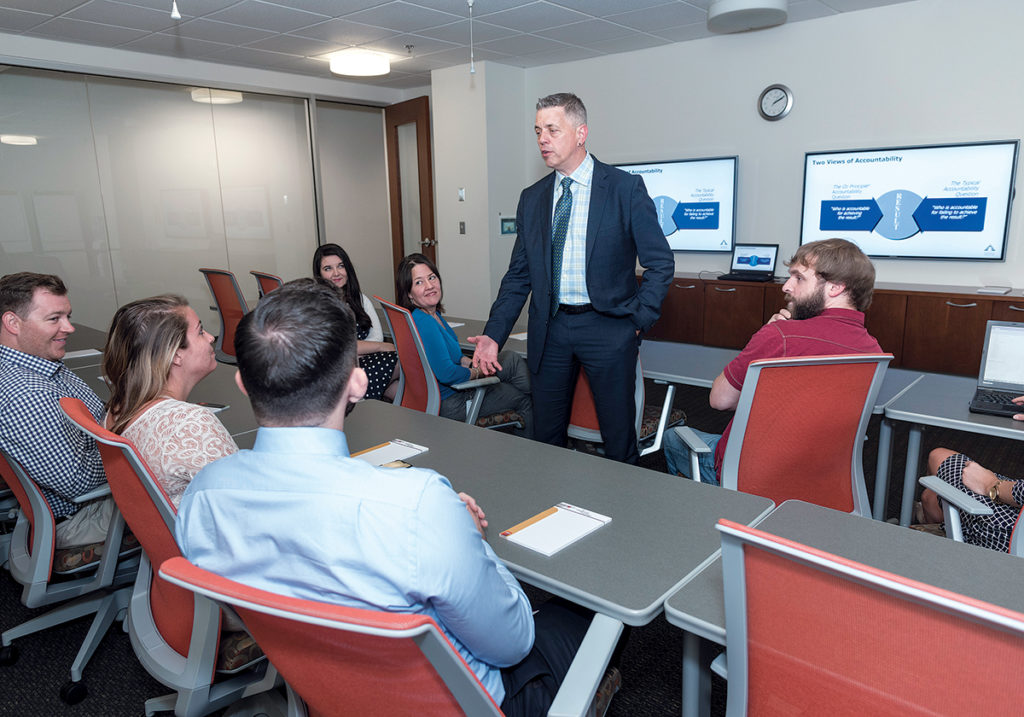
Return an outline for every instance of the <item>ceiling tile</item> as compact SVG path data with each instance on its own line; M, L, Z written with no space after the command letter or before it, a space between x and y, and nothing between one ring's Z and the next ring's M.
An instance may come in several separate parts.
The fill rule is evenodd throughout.
M342 19L333 19L289 33L303 37L310 37L342 45L359 45L393 35L393 31L383 28L371 26Z
M469 21L465 20L442 26L419 30L417 34L448 42L454 42L468 44L470 34ZM517 34L517 31L481 21L473 20L473 37L474 43L489 41Z
M286 32L318 23L329 18L320 14L310 13L257 0L243 0L238 3L223 10L207 15L211 19L278 32Z
M588 46L594 42L620 37L636 33L633 29L601 20L594 19L546 30L534 31L537 35L567 43L584 46Z
M406 0L412 4L457 15L468 18L469 12L467 0ZM473 10L474 19L483 17L491 13L505 10L535 0L475 0Z
M249 44L245 46L257 49L305 57L315 57L343 49L345 46L316 39L284 34L278 34Z
M49 15L4 8L0 8L0 30L20 33L25 31L50 19Z
M707 17L705 12L684 3L672 3L640 10L636 10L611 16L607 19L640 30L651 31L678 26L706 22Z
M706 21L682 26L672 27L661 30L652 31L652 34L666 39L672 42L681 42L708 37L715 36L712 32L707 29Z
M620 14L626 9L636 10L664 4L667 0L629 0L628 4L620 0L548 0L550 3L598 17L606 17L613 14Z
M486 18L488 22L501 26L519 30L523 32L529 32L582 21L589 19L587 15L573 10L543 2L534 2L520 7L488 15Z
M113 47L126 43L144 36L146 32L127 28L123 28L67 18L58 17L41 24L31 30L27 34Z
M567 48L565 44L530 34L522 34L511 37L480 44L481 48L490 50L508 55L525 55Z
M176 35L206 41L234 45L241 45L257 41L271 36L275 33L264 30L236 25L203 18L199 18L178 24L171 32Z
M399 0L395 2L387 3L374 8L346 15L345 19L390 29L399 32L410 32L430 27L448 24L460 20L461 16L442 12L423 7Z
M421 55L439 52L457 47L452 43L448 43L417 35L401 34L363 44L367 48L397 55ZM411 46L411 50L406 46Z
M0 4L3 8L37 12L53 16L59 15L73 8L83 4L83 0L0 0Z
M178 22L171 18L168 10L160 11L137 6L118 3L107 0L94 0L66 13L63 17L154 32L164 30L175 25Z
M237 4L238 0L177 0L179 10L184 19L200 16L221 10L231 5ZM171 6L170 0L115 0L118 2L162 11L169 15ZM48 2L50 0L40 0Z
M808 0L801 2L790 2L788 6L788 11L787 22L792 22L803 21L837 14L838 12L817 0Z
M120 46L124 49L142 52L147 52L185 57L204 57L227 49L231 46L192 38L178 36L173 34L154 33Z

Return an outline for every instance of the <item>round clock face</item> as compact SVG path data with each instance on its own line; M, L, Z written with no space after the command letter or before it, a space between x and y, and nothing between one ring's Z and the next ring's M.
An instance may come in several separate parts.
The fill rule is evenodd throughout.
M759 113L764 119L774 121L786 116L792 107L793 99L791 91L783 85L771 85L761 93L758 104Z

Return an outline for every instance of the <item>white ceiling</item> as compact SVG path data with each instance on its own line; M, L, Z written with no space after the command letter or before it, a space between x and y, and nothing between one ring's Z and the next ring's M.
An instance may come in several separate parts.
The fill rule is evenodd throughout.
M177 0L182 20L170 18L171 0L0 0L0 32L322 77L330 76L324 54L355 46L386 52L403 58L393 62L391 75L355 81L399 89L430 85L430 70L468 63L470 33L468 0ZM712 0L475 0L473 10L473 57L519 67L532 67L630 51L709 36L706 26L706 9ZM908 1L903 0L789 0L789 23Z

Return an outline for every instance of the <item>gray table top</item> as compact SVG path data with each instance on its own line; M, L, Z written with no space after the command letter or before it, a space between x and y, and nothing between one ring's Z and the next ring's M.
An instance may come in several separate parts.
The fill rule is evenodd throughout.
M351 451L368 448L395 437L429 447L428 451L409 460L414 466L431 468L448 477L455 489L474 495L488 515L488 542L514 573L531 584L632 625L645 625L661 611L665 598L718 553L719 539L712 525L721 516L749 524L767 513L773 504L765 498L737 493L588 455L558 448L369 400L358 405L345 424ZM499 532L563 501L612 517L612 522L550 557L501 539Z
M1009 608L1024 611L1024 572L1021 568L1020 558L886 523L844 513L798 501L786 501L756 526L762 530L890 572ZM665 608L668 622L720 644L725 644L723 585L720 558L716 560L668 598Z
M886 418L924 425L929 425L1019 440L1024 440L1024 422L1015 421L1011 418L972 413L967 409L977 386L976 378L928 373L885 408Z

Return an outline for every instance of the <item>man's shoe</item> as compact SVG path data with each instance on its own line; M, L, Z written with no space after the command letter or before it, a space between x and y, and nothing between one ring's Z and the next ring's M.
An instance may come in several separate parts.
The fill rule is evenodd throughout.
M613 696L621 688L621 674L618 668L610 666L598 687L592 706L591 714L595 717L604 717L610 705Z

